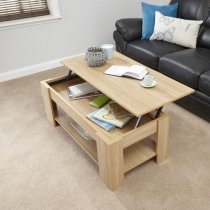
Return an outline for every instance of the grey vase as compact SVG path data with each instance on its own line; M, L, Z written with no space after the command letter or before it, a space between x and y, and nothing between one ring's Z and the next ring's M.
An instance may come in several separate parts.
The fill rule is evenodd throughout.
M104 65L106 61L106 57L104 49L97 47L89 47L87 51L85 56L85 60L87 61L88 66L92 67L96 67Z

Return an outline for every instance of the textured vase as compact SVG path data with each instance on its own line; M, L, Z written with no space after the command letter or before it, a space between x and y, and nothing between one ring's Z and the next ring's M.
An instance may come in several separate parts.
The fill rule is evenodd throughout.
M96 67L104 65L106 61L106 57L104 49L97 47L89 47L87 51L85 56L85 60L87 61L88 66L92 67Z

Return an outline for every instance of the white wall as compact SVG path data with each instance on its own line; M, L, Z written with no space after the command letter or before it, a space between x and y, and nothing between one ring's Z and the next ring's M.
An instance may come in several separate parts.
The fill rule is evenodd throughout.
M0 73L6 72L17 69L64 57L70 56L81 52L85 52L89 46L98 46L103 43L114 43L112 36L114 28L115 21L120 18L133 17L140 17L140 0L60 0L61 13L63 17L61 21L51 23L4 30L0 31ZM150 0L144 0L147 2L155 4L164 4L169 2L169 0L154 1Z

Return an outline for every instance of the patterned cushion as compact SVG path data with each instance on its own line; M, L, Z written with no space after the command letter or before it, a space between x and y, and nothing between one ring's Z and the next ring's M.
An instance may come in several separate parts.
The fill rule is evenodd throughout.
M153 34L150 39L151 40L161 40L177 44L183 46L191 48L196 48L197 39L200 26L203 22L204 21L195 21L176 18L165 16L160 13L161 12L156 12L155 21L155 25Z

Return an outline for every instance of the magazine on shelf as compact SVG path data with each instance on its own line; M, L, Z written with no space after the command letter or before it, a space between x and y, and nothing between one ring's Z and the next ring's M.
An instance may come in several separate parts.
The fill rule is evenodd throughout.
M88 83L86 82L83 83L71 86L68 87L70 93L71 93L76 97L90 93L98 91L97 90L97 89Z
M125 116L133 115L121 106L115 102L113 101L109 103L110 108L112 113L115 117L116 118L127 117Z
M130 67L124 66L112 65L111 67L107 69L104 73L108 75L123 77L127 77L136 79L141 80L144 78L144 77L148 72L144 66L136 65L128 66Z
M113 125L108 123L98 120L93 117L94 115L94 114L99 110L95 111L87 115L86 117L90 120L104 129L109 132L110 131L114 129L116 127Z
M101 92L99 91L94 87L93 86L86 82L83 83L71 86L70 85L67 89L70 100L80 99L85 98L101 95Z
M115 126L121 128L128 122L132 119L133 115L130 115L119 118L116 118L112 112L109 104L111 103L111 102L109 103L105 106L100 109L94 113L93 118L106 122Z
M75 97L73 94L69 93L69 96L70 100L75 100L87 98L93 97L101 95L101 92L99 91L95 91L97 92L90 93Z

